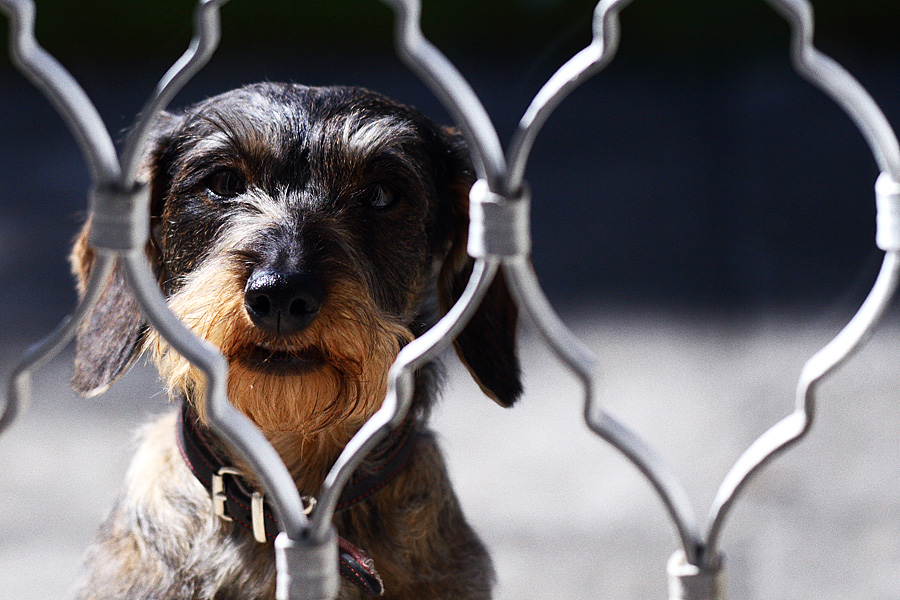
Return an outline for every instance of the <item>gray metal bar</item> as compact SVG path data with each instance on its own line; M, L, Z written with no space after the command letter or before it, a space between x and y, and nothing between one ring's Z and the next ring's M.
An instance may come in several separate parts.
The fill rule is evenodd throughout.
M93 181L107 183L115 180L120 173L115 147L100 116L82 88L62 65L39 45L34 35L35 7L33 0L0 0L0 11L8 16L10 23L10 56L15 67L43 93L61 116L75 138L86 161ZM73 337L77 327L107 280L112 268L112 261L103 261L96 265L87 284L85 297L78 303L71 316L65 318L50 334L28 349L10 376L7 397L0 419L0 434L9 427L15 418L26 409L30 401L31 373L55 356Z
M128 282L148 320L179 353L201 369L206 377L206 394L204 400L211 425L247 462L259 477L272 504L283 529L291 539L300 539L306 530L307 520L299 493L293 480L278 454L255 425L229 402L226 391L228 364L217 348L205 340L197 337L170 311L141 249L122 256Z
M118 179L120 169L114 144L101 118L85 92L67 70L51 55L39 45L34 35L35 7L33 0L0 0L0 10L8 15L10 22L10 49L13 65L43 93L62 117L74 136L86 160L93 182L108 183Z
M61 116L75 138L87 162L91 177L96 182L110 182L116 179L120 172L114 145L98 113L84 91L67 70L38 44L34 34L35 18L35 7L32 0L0 0L0 11L6 14L10 21L10 53L13 63L45 96ZM112 267L112 262L101 262L94 269L87 284L85 297L79 302L71 316L65 318L50 334L28 349L10 376L7 399L0 417L0 434L9 427L15 418L26 409L30 401L31 373L56 355L72 338L79 323L107 280Z
M325 480L310 528L310 536L318 540L325 539L339 499L340 494L353 472L363 459L390 431L401 423L409 410L414 389L414 372L417 367L434 358L448 347L469 321L480 304L498 269L498 260L476 260L472 274L462 295L449 311L427 332L411 342L401 350L389 372L389 388L382 407L369 419L344 448Z
M473 158L483 181L473 186L469 245L470 253L477 258L503 259L505 272L519 306L531 314L542 334L561 360L581 379L586 393L585 412L592 429L625 454L650 480L670 512L687 556L697 557L699 534L691 507L680 483L659 457L636 436L608 415L595 419L592 415L592 395L595 360L588 350L569 332L549 305L525 259L530 251L526 211L521 211L525 185L522 177L527 157L540 126L568 93L606 63L614 52L618 38L617 9L629 0L605 0L598 5L595 14L595 42L563 67L538 95L523 119L509 155L510 162L517 170L510 179L507 175L507 164L500 151L495 130L477 97L455 68L423 38L419 27L420 5L418 1L387 1L398 14L397 38L398 52L411 68L429 85L461 127L472 145ZM384 405L396 417L397 389L411 394L412 379L402 371L392 370L392 388ZM387 431L390 420L378 412L360 431L364 440L377 439L376 432ZM344 453L367 452L374 444L359 447L351 440ZM315 535L323 535L323 528L314 523ZM356 465L361 457L349 460L347 464ZM520 220L515 223L499 222L505 219ZM402 362L399 356L395 368Z
M810 359L802 369L796 395L796 407L794 411L763 434L739 457L720 485L710 510L705 538L709 557L716 556L720 535L731 507L747 484L766 464L802 439L812 427L815 410L815 393L819 381L849 358L869 337L889 306L900 280L900 254L890 251L885 257L881 270L872 290L855 316L833 340Z
M226 0L200 0L195 11L195 31L189 49L163 77L145 108L125 151L126 169L122 169L107 129L86 94L56 60L39 46L34 38L34 6L32 0L0 0L0 8L10 16L13 32L11 36L13 59L18 68L45 93L73 131L88 161L95 190L100 190L94 197L91 241L98 253L98 262L88 286L88 291L72 317L63 322L46 341L31 350L16 370L10 383L11 393L1 421L5 428L24 406L21 394L28 391L29 370L45 362L66 343L102 288L118 255L137 298L148 319L176 349L201 369L207 377L208 405L211 425L238 450L260 477L284 528L291 538L298 539L305 531L307 520L299 494L283 462L254 425L228 402L225 390L227 364L216 348L194 336L169 310L143 253L146 238L146 202L134 200L145 191L134 181L148 135L159 112L210 57L220 38L218 9Z
M136 125L129 135L122 156L122 177L123 187L132 184L137 175L140 161L150 132L157 121L161 112L190 79L209 61L216 49L220 40L221 30L219 9L229 0L199 0L194 13L194 35L187 50L172 66L160 80L146 105L141 111Z
M706 540L709 560L715 560L719 537L729 510L751 478L774 458L802 439L811 428L815 409L815 390L819 381L839 366L865 343L887 309L896 291L900 277L900 261L896 247L885 247L887 252L879 275L869 295L855 316L835 338L808 361L801 372L797 390L795 411L763 434L740 456L719 487L709 514ZM846 111L865 138L883 174L878 183L890 189L886 194L876 187L876 196L894 195L900 167L900 148L896 135L879 107L857 80L832 59L819 52L813 45L813 9L807 0L767 0L789 23L792 29L791 58L798 73L815 85ZM879 239L899 239L896 207L889 202L884 206L879 201L879 229L893 229L879 232Z
M620 41L620 28L619 13L633 0L603 0L595 7L593 21L593 37L591 43L559 68L538 92L523 115L511 141L507 156L509 167L508 187L514 195L522 184L527 163L536 137L548 118L569 94L594 75L605 69L615 56Z
M507 169L502 147L492 121L469 84L448 59L423 36L420 25L421 9L421 0L381 0L394 10L396 17L395 38L398 55L407 65L431 90L447 110L458 125L470 146L478 178L487 179L494 190L501 190Z
M520 307L527 311L545 340L558 357L581 381L585 393L584 418L591 430L627 457L648 480L661 499L674 524L684 552L692 562L696 560L700 546L700 535L693 509L683 485L671 469L651 447L629 429L609 415L596 403L594 390L597 377L597 361L589 349L569 331L552 308L539 285L527 259L506 259L503 266L504 273Z
M24 413L30 403L31 393L32 372L40 368L55 356L73 339L78 325L104 288L116 262L113 256L99 255L96 260L83 297L72 314L64 319L51 333L28 349L13 371L9 379L7 399L0 417L0 436L9 427L19 414Z

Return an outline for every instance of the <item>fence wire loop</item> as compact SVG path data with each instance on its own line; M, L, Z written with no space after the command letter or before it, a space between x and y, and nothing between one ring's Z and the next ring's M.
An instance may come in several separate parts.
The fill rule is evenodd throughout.
M39 88L64 119L86 159L91 176L96 185L104 185L115 181L120 172L114 145L96 109L80 86L58 61L38 44L34 34L35 20L35 8L33 0L0 0L0 11L6 14L10 22L10 53L13 64L30 81ZM30 402L32 371L45 364L63 349L72 338L78 325L98 296L112 270L114 261L105 257L99 257L87 284L85 294L70 317L65 318L50 334L28 349L10 376L6 399L0 417L0 433L6 430L27 407Z
M801 372L797 387L795 411L763 434L740 456L719 487L710 510L705 542L708 550L706 560L717 560L719 537L730 508L752 477L774 458L801 440L810 431L815 409L815 391L820 380L834 370L862 346L880 321L896 291L900 277L900 247L890 245L896 241L897 221L890 211L897 206L893 201L879 201L878 244L886 253L881 270L868 296L856 314L834 339L807 361ZM862 85L837 63L817 50L813 43L813 10L808 0L767 0L787 20L792 29L791 58L797 72L826 94L846 112L866 140L883 175L876 186L876 196L891 196L893 186L884 182L897 181L896 173L900 167L900 145L894 132L883 113ZM884 203L895 205L883 208Z
M547 345L582 384L584 420L592 431L628 458L650 483L668 512L681 546L669 562L670 600L718 600L724 597L724 577L718 543L729 510L750 481L767 463L806 436L813 422L817 384L864 344L885 312L900 282L900 145L885 116L865 89L844 69L813 46L813 13L809 0L766 0L792 26L790 55L797 72L842 106L865 138L882 173L875 185L877 210L877 246L886 252L881 271L867 299L850 322L803 366L797 386L794 410L750 445L720 483L702 535L684 488L667 463L639 436L606 412L597 400L598 361L592 352L568 329L551 306L530 264L530 190L524 178L529 156L542 126L570 93L608 65L615 56L620 40L619 12L633 0L601 0L594 9L592 42L559 68L541 88L523 114L505 154L492 121L477 95L453 64L422 35L420 0L381 0L396 13L395 40L398 54L442 102L469 142L478 179L470 192L469 254L477 260L470 279L460 299L434 327L402 349L388 374L388 393L381 407L362 427L342 451L323 484L316 509L308 520L300 494L278 454L252 422L230 404L225 390L229 365L216 347L192 334L171 312L142 250L149 237L149 192L136 178L149 136L161 112L212 55L220 38L219 8L228 0L198 0L194 15L194 33L189 48L160 81L141 112L120 159L102 119L78 83L34 38L35 8L32 0L0 0L0 10L10 16L10 51L17 68L40 89L66 121L88 163L91 176L91 246L99 250L91 277L73 314L25 354L9 380L7 401L0 418L1 434L28 403L31 373L63 348L99 296L117 261L150 324L182 355L201 369L207 378L206 411L211 427L244 458L259 478L284 530L275 541L277 572L276 594L279 599L324 600L336 597L339 590L334 514L340 494L362 459L403 420L411 405L416 370L448 347L470 319L501 269L519 309L530 317Z
M533 272L519 260L504 262L503 268L520 307L533 316L540 332L562 360L582 380L585 390L585 415L591 429L626 455L648 477L660 495L680 533L686 561L703 572L714 572L722 562L717 550L718 537L728 510L751 477L774 457L804 436L811 425L815 384L860 347L882 316L897 286L896 257L889 253L871 294L849 325L807 364L818 368L804 368L798 388L798 405L803 408L774 427L749 448L725 478L712 507L705 541L697 537L682 486L660 459L640 439L603 412L591 409L594 372L592 354L579 344L572 344L574 337L558 319L540 289ZM807 0L768 0L792 27L791 57L797 71L845 109L867 141L881 170L895 175L900 164L897 137L872 98L853 77L831 59L820 53L812 43L813 9ZM507 190L518 190L523 183L525 166L539 129L569 93L612 61L620 38L618 14L631 0L601 0L594 12L594 36L590 45L561 67L538 92L519 124L507 154L508 170L493 177L505 182ZM490 230L482 221L489 210L499 214L502 198L491 203L483 200L494 189L489 178L473 190L470 252L475 256L497 255L507 258L521 258L524 248L515 242L517 230ZM897 217L895 193L897 176L879 184L879 246L887 250L895 250ZM408 25L398 29L398 47L412 69L418 73L428 68L410 48L422 43L419 28ZM429 83L440 91L461 77L453 68L429 71ZM437 93L451 114L465 113L465 107L450 94ZM686 597L707 598L719 594L716 588L688 591ZM420 14L417 1L402 2L407 17ZM484 164L483 145L472 145L477 160ZM490 137L494 130L486 127L470 134ZM511 222L525 222L518 216L507 216ZM463 99L467 103L482 106L470 98Z
M397 11L396 46L401 57L429 86L469 139L476 167L488 172L479 174L482 181L473 193L475 222L470 228L475 240L469 244L476 256L503 256L503 270L519 309L530 315L540 333L559 358L583 383L585 414L592 413L597 359L566 327L548 302L527 259L527 221L523 213L528 205L513 207L515 200L493 199L499 190L508 190L507 198L515 198L524 193L524 166L540 125L571 91L596 71L592 64L578 66L583 72L564 74L556 79L571 81L560 85L558 91L548 92L548 85L539 92L525 116L536 115L531 124L520 125L509 156L515 170L511 173L503 156L497 156L496 131L480 101L464 78L442 54L422 37L420 25L411 21L420 17L421 9L419 0L385 1ZM693 560L697 555L699 533L683 486L662 458L624 425L600 411L600 418L587 422L592 429L626 456L647 476L670 514L685 552ZM494 215L513 218L514 224L502 229L499 224L482 225L478 220L485 216L492 221L500 221ZM596 13L605 19L620 2L603 2L599 4ZM617 39L617 23L613 23L611 38ZM608 31L611 27L597 25L598 31ZM512 215L502 215L504 210L512 211Z

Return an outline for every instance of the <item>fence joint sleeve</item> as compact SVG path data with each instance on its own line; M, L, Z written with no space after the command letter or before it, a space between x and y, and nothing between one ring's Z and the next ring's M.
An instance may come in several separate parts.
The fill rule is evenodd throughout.
M143 249L150 236L150 196L149 185L139 184L131 189L124 189L116 185L97 186L91 190L91 220L90 245L96 249L123 252Z
M336 530L332 526L324 540L320 542L309 536L299 541L290 539L285 532L281 532L274 541L277 573L276 600L330 600L337 597L340 587L338 563L338 544Z
M725 600L723 570L719 559L712 565L707 565L704 561L699 565L690 564L682 550L678 550L670 558L667 564L667 570L669 582L669 600Z
M470 193L468 253L474 258L479 259L492 257L501 258L526 257L530 255L531 249L530 224L530 192L524 184L518 198L510 199L491 191L486 180L480 179L472 186Z
M877 215L876 242L879 248L887 252L892 251L900 251L900 184L887 172L883 172L878 178L875 186L877 209Z

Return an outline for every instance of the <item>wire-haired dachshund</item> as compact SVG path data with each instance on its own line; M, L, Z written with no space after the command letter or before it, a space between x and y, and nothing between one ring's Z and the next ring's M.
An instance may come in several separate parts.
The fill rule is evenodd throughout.
M197 335L215 344L229 361L228 391L231 402L260 428L283 459L313 511L316 492L345 443L380 406L386 393L388 370L401 348L430 327L460 296L473 267L466 251L469 188L475 179L466 147L457 131L439 127L415 110L363 89L267 83L237 89L160 118L142 168L151 192L151 237L146 250L172 311ZM273 535L279 531L254 479L234 453L210 432L202 401L205 383L202 374L147 325L118 268L79 332L72 386L84 396L103 392L142 352L151 357L179 410L144 427L123 491L88 555L80 599L254 599L275 597ZM490 598L493 575L488 553L463 516L427 420L441 381L439 364L418 369L413 406L403 426L371 454L353 476L334 520L340 538L341 598L364 598L366 594L406 600ZM522 393L515 344L517 313L502 278L496 278L477 314L455 342L457 353L487 395L507 407ZM88 243L89 221L76 241L71 258L82 292L95 256Z

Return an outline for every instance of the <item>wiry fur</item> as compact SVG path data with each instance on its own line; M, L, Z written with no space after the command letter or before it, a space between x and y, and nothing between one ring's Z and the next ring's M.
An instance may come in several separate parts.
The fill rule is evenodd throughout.
M460 294L472 268L465 249L471 167L459 135L439 128L414 110L364 90L261 83L224 94L163 118L143 166L151 190L153 237L147 249L171 308L195 334L216 345L229 361L229 399L261 429L285 461L302 494L315 494L342 446L380 406L386 392L388 369L403 346L422 333ZM274 561L272 545L257 543L249 531L214 516L209 495L186 466L175 441L174 415L167 415L144 428L121 497L89 553L80 599L156 598L160 599L271 598L274 594ZM410 425L421 431L406 467L382 490L334 518L339 533L371 554L385 583L386 599L489 598L492 575L489 557L461 514L435 441L424 427L440 381L433 363L418 370ZM203 375L144 322L117 269L79 334L73 386L86 396L104 391L143 350L150 354L173 398L184 397L205 424ZM515 348L516 311L500 278L457 342L457 351L483 389L501 405L510 405L521 392ZM264 323L248 295L256 276L271 273L302 273L317 302L308 322L288 330L281 320ZM93 262L88 223L73 248L72 263L82 292ZM359 469L371 470L387 447L376 450ZM343 585L340 598L363 597L356 587ZM208 432L221 453L239 465L238 459Z

